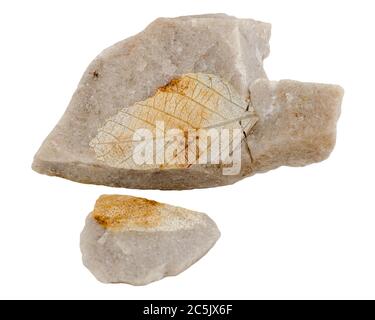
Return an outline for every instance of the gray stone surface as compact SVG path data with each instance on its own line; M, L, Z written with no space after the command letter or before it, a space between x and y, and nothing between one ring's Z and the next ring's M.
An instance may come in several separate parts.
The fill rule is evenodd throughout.
M303 83L292 81L268 82L261 64L269 52L270 25L248 19L239 19L224 15L185 16L172 19L161 18L150 24L144 31L105 50L90 64L83 76L63 117L41 146L34 159L33 169L39 173L66 178L79 182L140 189L187 189L212 187L231 184L248 176L284 165L301 166L323 160L328 157L334 146L336 134L336 122L339 115L343 91L339 86ZM133 107L138 103L150 98L173 79L188 73L212 74L231 86L239 97L255 112L258 120L255 126L245 129L242 143L241 172L235 175L223 175L222 165L193 165L186 168L122 168L100 160L90 144L98 136L98 130L105 128L106 122L128 108L132 107L132 114L137 114Z
M258 117L258 122L248 136L247 141L252 154L253 160L250 165L250 174L267 171L283 165L294 166L302 166L327 159L334 147L336 139L336 124L340 115L342 99L344 92L340 86L323 84L305 83L288 80L279 81L257 80L250 86L251 100Z
M81 248L84 265L90 270L99 281L106 283L126 283L134 285L144 285L162 278L179 274L205 255L221 236L216 224L207 215L141 198L126 196L108 195L99 197L93 212L87 217L85 226L81 236Z
M41 146L34 159L33 168L37 172L49 175L58 176L80 182L135 188L179 189L214 186L226 183L226 179L209 169L201 168L189 170L129 170L110 167L97 160L94 150L88 145L108 118L117 114L122 108L143 100L154 94L158 88L165 85L172 79L181 74L199 72L214 74L231 84L244 99L248 98L248 87L255 79L265 77L262 61L269 53L270 24L247 19L238 19L221 14L199 16L181 17L172 19L162 18L153 22L141 33L118 43L102 52L88 67L81 80L63 117Z

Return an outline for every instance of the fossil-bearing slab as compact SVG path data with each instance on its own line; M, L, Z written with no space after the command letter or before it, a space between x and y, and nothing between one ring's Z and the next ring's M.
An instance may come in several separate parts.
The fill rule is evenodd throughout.
M208 216L204 214L142 198L116 195L104 195L99 198L92 213L87 217L85 227L81 234L81 248L84 265L91 271L98 280L107 283L126 283L136 285L144 285L162 278L179 274L197 261L208 252L220 237L220 233L216 225Z
M89 66L82 78L63 117L41 146L34 159L33 169L44 174L58 176L80 182L141 189L187 189L211 187L230 184L249 176L285 165L301 166L326 159L334 147L336 134L336 123L339 116L343 91L339 86L307 83L285 80L275 82L267 80L263 67L263 60L269 53L270 24L247 19L240 19L220 14L157 19L142 32L103 51Z

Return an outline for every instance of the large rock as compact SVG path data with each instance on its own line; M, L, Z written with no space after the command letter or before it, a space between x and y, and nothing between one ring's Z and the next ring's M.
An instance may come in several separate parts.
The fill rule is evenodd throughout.
M89 145L109 118L116 115L122 108L131 106L150 97L160 88L179 75L199 72L216 75L232 85L236 91L245 100L249 98L248 87L256 79L265 77L262 62L269 53L270 24L247 19L238 19L221 14L217 15L189 16L172 19L161 18L153 22L140 34L120 42L105 50L91 63L83 76L63 117L41 146L34 159L33 169L40 173L62 177L81 182L135 188L183 189L215 186L228 183L227 178L222 176L222 170L212 170L202 167L180 170L133 170L109 166L97 158L94 150Z
M323 160L328 157L334 146L336 134L336 122L339 115L343 91L339 86L302 83L291 81L268 82L263 71L262 62L269 52L270 25L246 19L238 19L224 15L206 15L157 20L139 34L123 41L103 51L88 67L63 117L45 141L34 158L33 169L40 173L62 177L80 182L120 187L148 189L186 189L212 187L231 184L248 176L284 165L301 166ZM231 161L187 163L183 165L170 162L140 164L134 161L135 148L133 142L137 130L143 127L154 131L160 121L164 121L167 128L180 130L186 138L190 129L223 129L238 130L242 139L237 143L235 139L229 142L233 150L233 167L240 169L227 172ZM188 143L179 141L184 147L185 157L191 154ZM154 144L157 140L154 136L148 140ZM199 151L198 161L203 157Z
M220 237L220 233L216 225L207 215L141 198L113 195L104 195L97 200L94 210L87 218L85 227L81 235L81 248L84 264L95 276L99 280L106 283L126 283L136 285L144 285L167 276L173 276L179 274L205 255Z

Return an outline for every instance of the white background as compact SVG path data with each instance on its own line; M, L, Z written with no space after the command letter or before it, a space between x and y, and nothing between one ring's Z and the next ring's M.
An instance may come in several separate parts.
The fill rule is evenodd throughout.
M374 125L375 113L374 92L375 25L373 1L264 1L235 0L147 1L1 1L0 10L1 201L0 206L0 298L48 298L159 299L226 298L239 299L286 298L375 298L375 284ZM30 169L34 153L63 113L86 66L102 49L141 30L158 16L174 16L214 12L223 12L245 18L252 18L272 23L271 54L264 64L270 80L287 79L340 84L346 91L339 124L336 148L327 161L302 168L283 168L246 179L232 186L213 189L173 192L128 190L81 184L37 174ZM97 197L104 193L117 193L141 196L205 212L215 219L223 234L215 247L200 261L182 274L142 287L100 284L82 264L79 246L79 236L85 217L91 210Z

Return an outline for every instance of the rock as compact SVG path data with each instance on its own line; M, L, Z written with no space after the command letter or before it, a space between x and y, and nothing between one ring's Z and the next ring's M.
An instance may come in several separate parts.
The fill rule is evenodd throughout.
M287 80L272 83L265 78L262 62L269 52L270 25L246 19L238 19L224 15L205 15L165 19L158 19L142 32L103 51L88 67L63 117L42 145L34 158L33 169L40 173L62 177L80 182L141 189L188 189L212 187L231 184L253 174L276 168L283 165L302 166L327 159L334 146L336 135L336 123L339 117L343 90L339 86L305 83ZM209 139L203 135L214 128L218 133L218 137ZM162 137L157 134L160 122L164 131ZM206 141L206 149L199 148L202 141ZM139 134L139 129L148 131ZM189 134L195 129L195 136ZM166 160L166 154L173 155ZM164 141L161 148L159 141Z
M336 124L340 114L342 100L344 92L340 86L323 84L305 83L288 80L284 80L277 82L270 82L266 80L258 80L253 83L250 88L252 104L258 117L258 121L247 138L248 145L251 151L252 159L250 174L267 171L284 165L291 166L302 166L326 159L334 147L336 139Z
M129 107L152 96L158 90L180 75L191 73L200 73L213 74L230 83L242 99L249 99L248 87L256 79L266 77L261 61L269 54L270 24L247 19L240 19L221 14L217 15L190 16L171 19L161 18L150 24L144 31L105 50L89 65L81 80L63 117L41 146L34 159L33 168L37 172L69 179L80 182L134 188L182 189L213 186L227 183L227 178L223 178L221 169L202 167L179 170L129 170L110 166L98 159L94 149L88 146L107 121L125 107Z
M81 234L81 248L84 265L90 270L99 281L106 283L126 283L134 285L144 285L161 279L167 276L174 276L185 270L207 253L220 237L220 233L216 225L207 215L141 198L116 195L103 195L97 200L94 210L86 219L86 224Z

